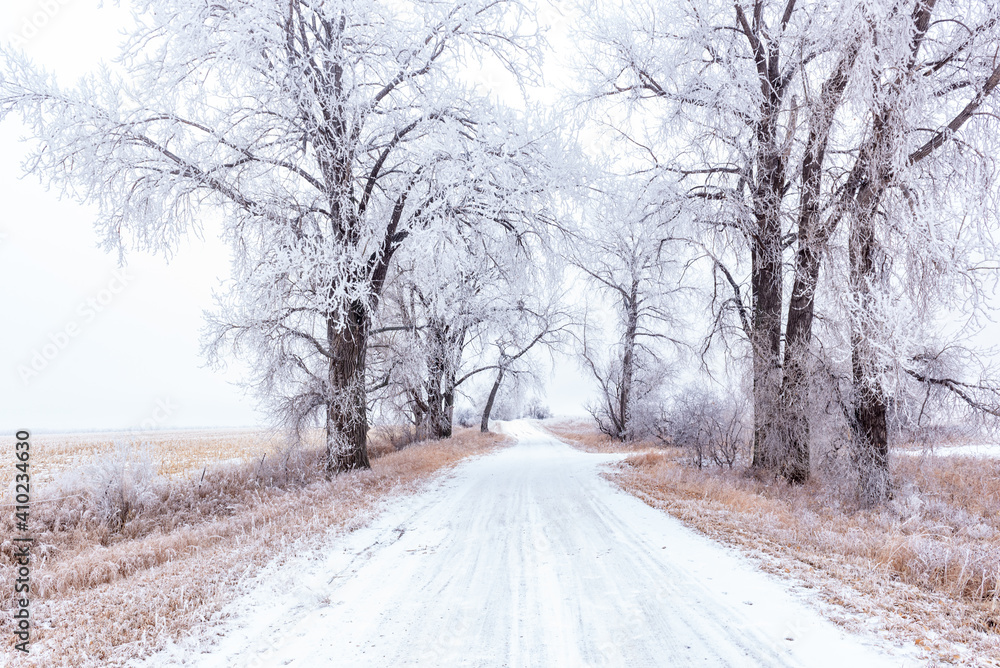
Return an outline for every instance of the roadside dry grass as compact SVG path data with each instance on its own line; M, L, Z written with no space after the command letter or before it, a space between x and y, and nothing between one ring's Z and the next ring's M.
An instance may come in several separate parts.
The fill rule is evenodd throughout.
M120 666L130 659L149 653L219 610L233 595L239 583L301 540L365 525L383 502L396 495L415 491L436 473L468 456L485 453L499 445L504 437L461 429L452 440L416 444L398 451L382 442L372 443L372 470L343 474L326 481L322 471L322 449L301 449L273 457L207 467L205 475L158 478L117 529L93 513L94 490L79 490L73 495L60 488L34 495L31 522L34 537L31 610L35 624L29 658L14 651L11 619L13 576L12 518L5 512L0 522L0 589L4 614L0 621L0 664L15 666Z
M878 510L860 510L847 501L840 482L818 478L801 488L716 468L700 470L688 465L681 449L667 448L651 451L648 443L631 445L646 451L628 456L608 474L609 479L652 506L664 510L711 537L737 547L759 559L764 569L818 590L825 601L834 605L826 611L838 622L855 628L868 627L876 619L893 639L923 648L934 663L1000 666L1000 460L897 456L892 467L897 490L893 501ZM600 438L589 424L546 425L559 436L590 451L615 451L616 445Z
M572 441L574 447L592 453L638 453L647 452L653 449L659 449L655 444L646 441L628 442L622 442L611 439L606 435L599 432L591 422L577 419L550 418L540 422L541 426L561 437Z

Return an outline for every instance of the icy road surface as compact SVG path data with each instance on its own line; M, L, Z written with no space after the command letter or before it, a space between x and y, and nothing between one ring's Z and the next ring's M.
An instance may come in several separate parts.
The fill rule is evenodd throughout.
M784 584L758 571L748 560L684 527L675 519L614 488L598 474L602 466L616 457L578 452L525 422L507 423L505 431L518 439L517 445L466 463L425 493L394 501L370 526L334 540L318 553L298 556L266 570L252 590L229 606L226 620L149 659L149 665L345 667L444 666L536 667L643 666L843 666L870 668L919 664L909 653L890 657L887 647L857 639L824 618Z

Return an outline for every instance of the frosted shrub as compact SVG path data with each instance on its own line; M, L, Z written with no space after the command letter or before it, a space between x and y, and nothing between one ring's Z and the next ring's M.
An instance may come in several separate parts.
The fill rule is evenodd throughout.
M120 531L123 526L152 504L156 500L155 487L158 481L157 467L152 458L148 444L137 447L133 444L125 442L116 442L114 452L96 456L81 469L80 476L84 495L87 500L87 514L114 532Z
M888 509L902 520L905 521L922 515L926 502L920 495L919 491L915 485L911 483L904 483L887 505Z
M525 408L522 416L535 419L546 419L552 417L552 413L548 406L539 399L540 398L534 397Z
M707 464L730 468L746 458L751 433L747 407L738 397L718 395L713 393L694 391L686 394L676 400L669 413L660 437L687 449L693 463L699 468Z
M481 415L474 410L471 406L465 405L455 410L454 417L454 423L459 426L464 427L471 427L478 426L480 421Z

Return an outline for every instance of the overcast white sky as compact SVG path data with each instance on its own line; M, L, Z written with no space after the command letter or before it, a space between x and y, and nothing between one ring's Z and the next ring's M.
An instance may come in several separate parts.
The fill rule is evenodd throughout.
M221 373L205 367L199 352L204 310L212 308L211 293L228 274L228 251L208 224L204 240L188 239L170 261L142 254L128 254L125 268L119 268L117 255L100 250L90 208L42 187L35 176L22 177L20 165L27 147L17 141L22 129L12 117L0 125L0 307L5 325L0 330L0 430L52 431L256 425L262 422L250 398L236 384L242 373L238 363ZM67 84L117 54L120 30L129 23L128 12L110 3L99 9L97 0L3 0L0 39L22 38L25 50ZM556 413L581 413L589 385L569 360L549 384L549 404Z

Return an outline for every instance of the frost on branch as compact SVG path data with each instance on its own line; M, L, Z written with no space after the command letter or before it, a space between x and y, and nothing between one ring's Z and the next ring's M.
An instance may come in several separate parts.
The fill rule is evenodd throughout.
M754 417L753 466L799 484L810 476L815 422L827 408L812 401L816 396L840 396L862 504L880 503L889 494L887 410L913 392L915 382L947 390L958 403L989 409L989 402L961 397L962 384L988 395L997 380L976 380L974 363L968 377L928 377L915 362L930 343L962 337L943 325L956 316L977 320L982 314L985 294L996 273L997 246L989 230L996 218L997 87L1000 83L1000 10L995 3L912 0L899 4L850 0L829 3L762 0L669 5L648 0L611 12L592 2L581 37L591 45L580 63L588 84L581 96L593 115L616 132L622 148L650 181L678 179L688 196L688 210L703 226L697 239L714 271L715 313L707 344L725 343L731 353L750 356ZM848 386L816 390L830 378L844 379ZM741 335L733 347L732 331Z
M251 361L255 373L250 384L276 419L297 430L319 421L327 430L330 472L368 466L365 372L371 326L394 254L417 232L437 227L461 211L479 225L494 226L516 237L535 225L538 194L530 188L530 164L535 153L525 137L510 136L510 119L486 99L461 87L457 74L467 59L496 59L527 81L536 71L539 42L530 12L517 1L411 2L332 1L326 2L151 0L136 6L137 27L118 62L67 90L16 53L4 51L0 114L19 113L36 147L26 167L52 183L99 205L98 227L108 248L138 247L168 253L212 211L218 213L233 251L233 276L210 323L207 349L216 360L228 345Z
M584 274L586 284L607 301L615 315L611 329L612 343L606 347L600 345L600 328L592 321L584 321L580 350L585 367L596 380L600 389L598 403L589 408L600 430L613 438L624 441L651 436L660 414L671 349L680 349L679 280L683 249L678 233L685 216L675 196L672 202L639 178L608 178L587 212L592 224L580 232L570 261Z

